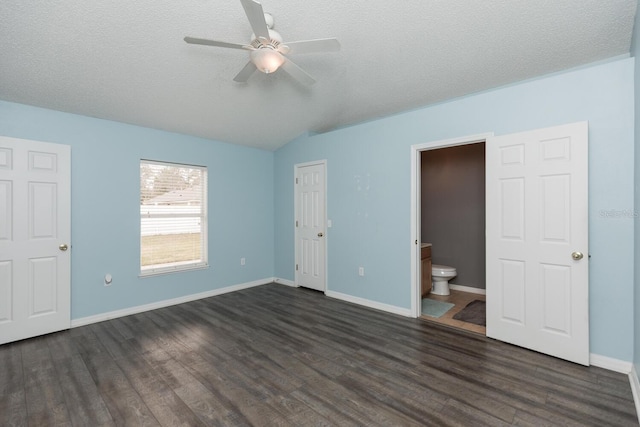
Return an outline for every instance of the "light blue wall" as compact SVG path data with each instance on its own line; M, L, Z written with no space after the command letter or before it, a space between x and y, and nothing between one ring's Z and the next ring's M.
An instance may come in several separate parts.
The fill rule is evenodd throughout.
M410 146L414 144L488 132L498 135L588 120L590 141L590 184L589 216L591 264L590 285L591 352L621 360L631 361L633 357L633 324L634 224L631 218L605 218L599 212L611 210L628 211L634 208L634 75L634 60L629 58L519 84L319 135L304 135L278 150L275 155L275 272L278 277L294 280L293 195L293 164L320 159L327 159L327 210L334 226L327 233L328 257L328 286L330 290L408 309L411 295L410 266ZM365 266L366 276L358 277L358 266Z
M271 277L274 273L273 244L274 199L273 182L273 152L264 151L124 124L0 101L0 135L71 145L72 161L72 272L72 319L108 312ZM209 184L209 269L143 278L139 278L139 163L141 158L208 166ZM102 285L105 272L113 275L113 283L110 288ZM246 257L246 266L240 267L240 257Z

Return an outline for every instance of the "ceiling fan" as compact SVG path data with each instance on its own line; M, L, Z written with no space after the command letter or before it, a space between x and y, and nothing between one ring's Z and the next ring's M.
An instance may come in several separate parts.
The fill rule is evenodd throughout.
M306 53L340 51L340 44L336 38L331 38L297 41L284 43L280 34L273 29L274 17L264 12L261 4L253 0L240 0L253 31L252 39L249 44L238 44L206 39L190 37L185 37L184 41L188 43L236 49L248 50L250 60L240 72L235 76L234 81L239 82L246 82L253 73L257 70L268 74L276 71L280 68L301 82L310 85L315 83L315 79L285 56L290 53Z

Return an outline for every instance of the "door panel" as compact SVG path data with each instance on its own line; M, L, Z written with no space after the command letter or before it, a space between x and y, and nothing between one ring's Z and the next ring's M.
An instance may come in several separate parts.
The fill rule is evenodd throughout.
M0 324L7 322L10 322L13 317L12 308L12 268L12 261L0 261Z
M13 211L12 202L12 182L5 180L0 182L0 241L9 241L12 237L12 209Z
M29 204L28 208L29 216L29 239L50 239L56 237L56 227L57 223L56 218L56 200L57 190L56 185L51 183L31 182L29 185Z
M57 268L57 261L56 257L47 257L44 258L29 259L29 287L30 293L29 297L30 305L29 317L56 312Z
M489 138L486 145L487 177L487 336L586 365L589 361L588 287L588 254L582 259L572 259L572 252L588 253L588 128L586 122L515 134Z
M541 177L541 200L540 204L541 216L541 226L540 235L542 240L550 243L555 242L567 244L570 242L570 175L564 174L563 175L549 176Z
M296 285L324 291L326 286L325 281L325 188L325 167L324 163L296 167L296 198L297 202L296 221Z
M501 235L502 239L507 239L521 241L524 239L524 224L525 220L524 199L524 180L520 178L513 178L511 179L505 179L500 181L501 189L501 216L503 220L501 224Z
M563 334L569 337L571 334L571 287L570 268L563 266L541 264L540 268L543 318L542 328L547 331Z
M501 310L502 319L513 323L524 324L525 320L525 272L524 263L520 261L500 259L502 273L500 279L502 292L500 295L499 306Z
M38 142L5 137L0 137L0 344L70 328L70 253L59 248L63 244L70 246L70 146Z

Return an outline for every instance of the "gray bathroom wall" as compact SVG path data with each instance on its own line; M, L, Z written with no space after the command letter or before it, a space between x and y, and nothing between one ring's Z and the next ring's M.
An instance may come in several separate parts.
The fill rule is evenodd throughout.
M434 264L442 264L456 267L458 275L450 283L484 289L485 282L485 143L465 145L425 151L421 153L421 233L423 242L432 243L432 260Z

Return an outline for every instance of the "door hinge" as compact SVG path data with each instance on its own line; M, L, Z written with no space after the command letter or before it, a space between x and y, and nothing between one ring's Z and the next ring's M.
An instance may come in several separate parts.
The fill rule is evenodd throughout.
M296 268L295 266L296 271L298 271L298 264L296 264Z
M295 226L298 227L298 220L295 221Z
M298 184L298 179L296 176L295 181L295 183Z

